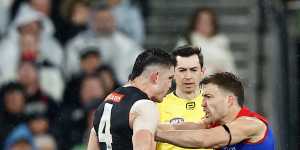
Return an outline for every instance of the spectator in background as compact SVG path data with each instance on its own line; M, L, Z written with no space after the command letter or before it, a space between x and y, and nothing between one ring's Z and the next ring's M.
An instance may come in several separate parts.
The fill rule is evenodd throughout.
M120 86L120 85L117 79L114 71L110 66L106 65L103 65L99 67L96 72L97 72L98 77L103 81L103 86L104 86L106 95L110 93L118 87Z
M71 79L66 83L66 87L64 93L64 97L62 105L62 107L68 107L71 105L76 106L74 105L79 105L80 97L80 85L82 81L83 78L87 75L91 75L95 73L98 66L100 66L102 63L102 58L99 52L98 48L94 47L86 47L80 54L80 72L76 73L77 74L72 75Z
M24 146L24 139L28 145L25 146L31 146L31 149L27 149L30 150L40 150L42 149L36 147L37 145L42 143L35 143L34 139L37 138L45 136L52 136L49 132L49 125L48 120L46 115L37 108L36 107L34 111L26 112L27 117L28 115L28 120L24 123L18 125L11 131L9 135L5 141L5 150L10 150L14 148L11 148L16 146L14 145L19 145L17 146L23 149L19 150L24 150L28 147L24 147L22 148L20 143Z
M112 7L112 12L114 16L116 21L116 25L117 29L125 34L132 39L138 43L142 45L144 41L145 37L145 33L144 22L141 11L137 3L132 2L132 0L106 0L110 7Z
M101 81L97 76L93 75L86 75L82 80L80 91L80 101L78 106L70 105L68 107L64 107L61 113L60 127L59 133L61 134L59 142L61 146L60 149L70 149L76 145L84 143L85 135L86 132L90 131L89 124L88 120L93 121L89 118L89 114L93 112L102 101L104 99L105 93L103 85ZM72 128L64 128L67 126ZM64 137L68 137L67 139Z
M27 112L28 118L29 118L27 122L29 128L32 134L35 136L45 135L49 133L49 121L45 112L36 108L37 109Z
M7 26L9 19L8 21L9 17L9 9L13 1L14 0L1 0L0 3L0 41L2 37L6 32Z
M57 146L56 141L52 136L48 135L42 135L34 137L34 143L35 143L38 150L57 150Z
M218 28L217 16L213 10L209 8L198 8L194 13L191 18L185 37L181 39L177 42L177 46L181 46L189 44L190 45L196 46L201 48L204 57L204 61L206 66L206 75L212 74L212 73L225 71L236 72L235 64L234 63L234 59L230 50L229 42L228 38L224 35L219 33Z
M55 30L54 24L53 23L51 19L50 20L51 10L52 0L28 0L28 5L29 7L38 12L42 14L43 17L43 21L45 25L44 29L50 33L50 34L54 34ZM27 3L22 4L26 6L27 4Z
M66 74L69 78L73 72L78 72L79 68L79 56L84 47L91 46L97 47L101 54L105 64L109 64L116 72L118 80L122 82L126 82L131 69L133 65L134 58L136 57L139 52L140 47L131 39L126 36L120 32L116 30L115 24L115 20L112 14L110 7L106 5L99 5L93 9L91 19L90 25L88 30L83 32L78 35L68 43L67 48L67 53Z
M80 32L84 30L86 30L88 22L88 18L90 14L90 6L87 0L64 0L62 4L61 9L60 11L63 17L64 21L62 26L58 32L61 33L57 35L58 38L63 45L65 45L68 40L74 37Z
M26 105L25 112L31 114L35 113L36 112L40 113L45 114L46 118L49 119L50 127L50 129L54 129L55 125L56 125L56 121L55 121L58 114L59 108L56 102L49 96L40 88L40 82L38 74L38 69L36 65L32 62L22 62L20 65L18 73L18 79L17 81L25 87L26 99Z
M5 141L4 148L4 150L37 150L35 145L33 141L33 136L30 130L26 124L22 124L18 126L17 126L11 133Z
M11 80L16 78L16 71L19 63L22 56L30 57L32 59L39 62L43 62L55 67L60 67L62 63L63 54L60 46L52 36L45 28L46 26L44 23L42 15L29 7L23 6L19 11L17 16L10 27L9 35L1 42L0 47L0 61L1 59L0 65L1 77L0 82Z
M42 20L44 28L44 30L48 33L52 35L55 31L55 28L52 21L50 20L51 8L52 0L14 0L14 1L11 8L10 18L10 23L14 21L22 9L28 9L33 10L37 12L41 15L43 19Z
M44 15L47 16L49 16L51 12L51 0L29 0L29 5L34 9L38 11Z
M25 99L25 92L23 87L19 84L14 82L12 82L5 84L1 89L1 95L0 104L1 108L0 113L0 142L0 149L3 149L3 143L6 138L8 135L13 129L15 127L21 123L25 122L26 118L24 112L26 100Z

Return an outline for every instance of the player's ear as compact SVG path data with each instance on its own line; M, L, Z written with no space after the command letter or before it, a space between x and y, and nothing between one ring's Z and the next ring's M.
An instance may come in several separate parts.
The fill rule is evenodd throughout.
M201 73L203 76L206 72L206 69L203 65L203 67L201 67Z
M232 106L234 104L235 98L234 96L230 95L226 98L228 98L229 105Z
M151 83L157 83L158 77L158 72L152 72L150 75L150 79Z

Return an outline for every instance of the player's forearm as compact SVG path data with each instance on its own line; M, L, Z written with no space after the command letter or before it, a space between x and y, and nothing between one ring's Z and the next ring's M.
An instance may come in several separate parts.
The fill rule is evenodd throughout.
M152 134L152 133L147 130L141 130L139 131L133 135L132 139L133 145L133 150L153 150L155 145L154 142L154 138Z
M206 146L203 141L201 137L197 132L190 130L173 130L169 131L158 131L156 134L156 139L157 141L169 143L174 145L186 148L205 148Z
M161 131L176 130L192 130L203 129L206 127L203 124L191 122L185 122L178 124L174 125L168 124L159 124L157 130Z
M205 127L205 126L199 123L189 122L183 122L185 123L181 123L176 125L172 125L173 127L173 129L178 130L191 130L204 129Z
M98 147L97 137L94 129L91 129L90 136L87 148L87 150L100 150L99 145Z

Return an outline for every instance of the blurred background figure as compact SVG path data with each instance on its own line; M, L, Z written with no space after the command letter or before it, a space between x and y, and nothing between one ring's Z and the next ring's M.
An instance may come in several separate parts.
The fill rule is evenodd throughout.
M1 121L0 128L0 149L2 149L5 147L1 147L5 144L3 143L11 131L18 125L26 121L25 109L25 105L26 101L24 87L23 89L22 85L14 82L11 82L6 84L1 87L0 111L0 123Z
M112 13L114 16L116 21L116 25L117 29L125 34L139 44L143 44L145 37L145 32L144 21L142 15L141 8L139 8L139 6L136 1L130 0L105 0L112 9Z
M101 54L104 63L110 65L116 72L118 80L123 83L127 81L130 70L132 68L134 59L140 51L141 49L137 43L122 33L118 31L115 25L115 18L113 17L111 8L107 5L98 4L95 8L94 7L92 12L90 25L88 29L78 35L68 43L67 48L67 52L66 75L70 77L71 74L79 71L79 55L84 47L90 46L97 47Z
M78 34L80 32L87 29L87 26L90 14L90 3L86 0L66 0L62 2L60 11L65 21L63 23L62 27L58 29L58 33L57 36L61 43L64 45L72 38Z
M56 141L55 140L52 136L48 135L43 135L39 136L36 136L34 139L34 143L35 143L38 150L58 150L57 147Z
M103 83L103 87L104 86L106 95L110 93L114 90L120 86L121 86L117 79L117 78L114 71L110 66L106 65L102 65L98 67L96 71L97 76L98 76Z
M0 41L1 39L4 35L6 33L7 25L9 21L9 16L10 12L9 14L10 11L9 10L11 6L11 5L13 2L13 0L1 0L0 3Z
M42 17L43 27L45 31L49 34L54 34L55 30L56 27L55 27L50 15L51 15L52 11L51 12L52 0L14 0L10 10L10 24L13 23L13 22L20 13L24 13L23 9L28 10L32 10L39 13Z
M37 150L33 140L33 136L30 130L26 124L22 124L18 126L17 126L11 133L5 141L4 148L4 150Z
M62 149L71 149L76 146L85 145L87 141L92 121L91 116L93 116L92 114L101 102L103 101L105 92L102 81L95 75L85 75L81 81L80 86L79 96L79 101L73 101L71 105L66 105L62 109L60 117L59 133L60 135L60 144ZM72 128L64 128L67 126ZM64 138L68 136L70 138Z
M220 34L218 28L218 23L217 16L213 9L207 8L198 8L192 16L190 21L184 38L180 39L177 43L177 46L182 46L187 44L199 47L205 57L204 58L206 74L207 75L218 72L226 71L233 72L237 73L234 62L234 58L231 53L230 49L229 40L224 34Z
M80 54L80 71L76 73L75 73L71 76L70 80L67 80L63 98L62 107L77 105L80 100L80 88L82 80L85 76L94 74L96 73L96 69L102 64L102 58L97 47L86 47Z
M37 65L31 62L22 62L19 67L18 76L17 82L18 82L25 88L26 102L25 113L27 114L31 114L31 115L34 119L36 114L37 118L43 118L47 119L47 125L49 122L49 129L55 130L56 122L56 118L59 112L59 107L58 105L53 98L43 91L40 86L40 80ZM38 115L41 114L43 115Z
M29 7L21 7L15 19L10 26L9 32L7 36L3 39L0 45L0 57L1 61L0 63L1 77L0 81L4 82L10 80L15 79L17 67L20 62L21 58L30 59L34 61L50 65L57 68L61 67L63 55L62 50L59 44L46 29L44 24L42 15Z

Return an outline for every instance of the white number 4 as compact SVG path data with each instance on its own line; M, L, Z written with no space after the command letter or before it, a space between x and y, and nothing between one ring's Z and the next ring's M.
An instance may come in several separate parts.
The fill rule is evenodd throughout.
M103 142L106 143L107 149L108 150L112 150L112 136L110 132L110 128L111 124L110 122L111 116L111 110L113 106L112 104L106 103L104 107L104 109L100 122L99 126L98 131L99 142Z

